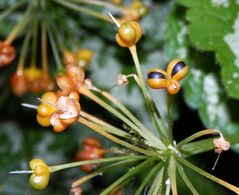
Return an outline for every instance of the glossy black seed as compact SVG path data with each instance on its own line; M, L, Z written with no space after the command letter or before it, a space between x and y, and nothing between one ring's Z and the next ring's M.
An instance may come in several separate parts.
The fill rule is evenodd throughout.
M150 72L148 75L148 79L166 79L165 75L163 73L159 72Z
M182 61L181 61L177 63L176 64L173 68L171 76L174 76L176 74L186 66L186 64Z

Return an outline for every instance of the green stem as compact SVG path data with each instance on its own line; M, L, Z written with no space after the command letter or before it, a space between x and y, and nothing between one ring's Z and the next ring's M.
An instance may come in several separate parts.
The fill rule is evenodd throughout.
M107 8L118 11L123 12L126 10L122 7L120 6L117 6L111 3L98 0L70 0L70 1L79 3L83 3L92 5L99 6Z
M25 0L21 0L23 1L18 1L18 2L2 12L0 15L0 22L2 20L10 14L15 10L21 6L27 1Z
M172 192L173 195L177 195L178 194L177 190L177 186L176 173L176 162L174 158L172 157L171 156L169 163L169 175L170 181Z
M175 155L175 156L179 162L180 162L189 168L193 170L199 174L219 184L223 186L236 193L237 194L239 194L239 188L225 181L214 176L199 168L192 164L186 160L182 158Z
M34 6L33 5L33 4L29 6L26 11L23 17L17 24L8 36L5 41L6 44L10 45L15 39L20 32L24 29L28 22L32 17L30 16L33 14L32 11Z
M63 65L61 61L57 47L56 41L55 40L53 36L52 29L51 31L50 27L48 27L48 32L49 38L53 53L55 61L56 61L57 69L60 70L63 68Z
M140 87L142 90L142 92L146 101L147 107L149 108L150 114L151 117L159 134L160 135L162 140L164 140L166 139L162 132L162 129L164 129L163 125L163 121L161 121L162 118L159 113L148 92L145 85L144 80L142 73L141 68L138 57L137 52L136 45L129 47L129 49L131 53L135 66L136 70L139 80ZM155 117L154 113L156 113L160 122L160 128Z
M142 163L137 166L130 169L130 171L129 171L124 175L118 179L108 187L102 192L101 191L100 195L106 195L110 192L121 183L126 180L142 171L147 169L151 165L154 160L153 159L150 159L146 160Z
M166 149L166 147L165 145L159 138L152 134L152 132L143 125L128 109L120 102L110 94L104 91L101 91L102 96L103 95L109 100L117 106L126 116L130 118L131 121L135 124L142 130L148 134L152 140L156 140L153 142L158 144L153 144L152 146L156 147L162 150Z
M119 162L114 163L103 167L89 174L84 176L76 181L73 182L72 186L73 188L79 186L89 180L97 176L101 175L105 172L111 169L116 167L118 168L120 166L129 164L133 162L138 161L138 159L130 159L126 160ZM141 158L140 160L142 160Z
M150 171L144 179L143 181L135 193L135 195L140 195L140 194L144 188L150 181L155 175L163 166L163 162L161 162L159 163L150 170Z
M196 133L186 138L177 144L177 148L179 148L188 143L202 136L207 135L214 134L216 133L220 135L221 137L222 135L221 131L220 131L216 129L206 129L208 130L203 130Z
M209 151L215 148L213 141L216 138L208 138L203 140L197 141L193 141L195 142L185 144L181 146L180 150L188 156L197 154ZM224 136L226 140L230 142L231 145L236 144L238 143L239 137L239 133L235 134L229 135L226 135Z
M31 66L35 66L36 64L36 58L37 48L38 32L38 18L36 15L33 22L33 34L32 49L31 64Z
M147 150L143 149L128 143L118 138L117 138L110 134L105 131L92 123L82 118L79 118L79 122L85 125L91 129L102 135L111 140L117 143L130 149L140 153L144 154L148 156L152 156L152 153Z
M184 171L183 167L178 163L176 163L177 168L179 172L179 173L181 176L183 180L188 187L192 193L194 195L199 195L199 194L194 187L191 182L188 178L185 172Z
M31 36L32 31L31 30L30 28L25 36L23 44L21 49L20 56L17 68L17 71L22 72L24 68L26 55L27 55L27 51L29 44Z
M126 124L134 130L140 135L151 143L154 143L154 141L150 139L148 135L140 129L134 123L119 112L111 106L109 105L105 102L90 91L87 89L81 86L80 93L88 97L101 106L116 116L120 119Z
M163 174L163 169L165 168L161 169L160 169L155 177L149 190L147 194L150 195L155 195L156 191L159 190L159 185L160 187L163 183L163 176L162 178Z
M126 132L125 132L118 128L110 124L105 122L100 119L93 116L81 110L80 115L80 116L85 118L93 122L98 125L102 128L104 128L104 130L112 134L122 137L132 139L132 136Z
M167 105L168 121L168 137L170 141L171 144L173 140L172 124L172 118L171 103L171 96L168 92L167 95Z
M49 167L51 172L52 173L65 169L81 166L81 165L94 164L110 162L119 161L128 160L129 158L131 159L140 160L148 158L146 156L136 155L131 155L129 156L113 157L100 159L90 160L76 162L70 163L59 165L51 166Z
M79 6L77 4L66 2L68 1L58 0L53 0L53 1L58 3L73 10L89 15L102 20L107 22L112 23L112 21L109 17L104 15L100 13L86 8Z
M48 77L49 76L48 67L48 61L47 44L47 38L46 23L47 19L46 18L46 12L45 14L46 8L46 1L44 0L43 2L42 0L41 7L42 18L41 23L41 47L42 59L42 63L43 75L44 77Z

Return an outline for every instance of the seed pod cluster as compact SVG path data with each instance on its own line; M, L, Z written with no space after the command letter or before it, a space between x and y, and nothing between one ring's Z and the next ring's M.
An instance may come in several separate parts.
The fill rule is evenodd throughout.
M100 159L104 157L105 155L105 150L102 148L101 143L97 138L89 137L85 139L82 144L81 150L77 153L76 158L77 161L88 160ZM83 171L88 172L92 171L93 170L97 167L97 164L89 164L87 165L82 165L81 168Z
M130 22L124 23L119 27L118 32L116 35L116 40L118 44L122 47L130 47L134 45L138 42L142 35L142 29L139 23L134 21L132 21Z
M69 96L62 96L58 97L57 102L56 100L55 107L58 109L53 113L51 114L50 119L50 123L53 127L53 130L56 132L61 132L67 128L67 126L77 121L81 110L79 102L79 94L75 92L73 92L68 95Z
M41 98L42 102L37 108L37 117L36 115L37 121L41 126L46 127L50 126L51 125L50 120L52 113L54 113L58 109L54 106L57 100L57 97L55 93L53 92L47 92L43 94Z
M163 88L167 89L168 93L171 94L177 94L180 89L180 85L179 81L181 81L188 73L188 66L180 59L173 59L167 66L166 71L163 70L159 68L153 69L148 72L147 78L147 82L150 87L154 89L159 89Z
M48 166L43 160L39 159L34 159L30 161L29 165L32 170L33 170L33 174L30 176L29 183L34 189L38 190L42 190L46 188L49 182L50 174L50 170Z
M2 41L0 41L0 68L5 66L9 64L14 60L16 55L15 48L10 45L9 45Z

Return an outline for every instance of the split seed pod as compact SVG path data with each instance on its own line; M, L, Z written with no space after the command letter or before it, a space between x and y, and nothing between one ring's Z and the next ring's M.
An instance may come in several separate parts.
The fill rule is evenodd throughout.
M154 69L150 71L149 72L147 78L147 82L150 87L154 89L159 89L163 88L167 89L168 93L171 94L177 94L180 89L180 85L179 81L180 81L187 75L189 70L185 63L180 59L173 59L167 66L167 67L166 71L159 69Z

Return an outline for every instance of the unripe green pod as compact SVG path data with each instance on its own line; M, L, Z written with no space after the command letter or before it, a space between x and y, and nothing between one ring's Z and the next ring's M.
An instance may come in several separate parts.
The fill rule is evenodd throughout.
M31 185L34 189L38 190L42 190L46 188L49 182L49 178L50 174L46 174L44 175L38 176L34 174L33 173L30 177L29 181L30 187Z
M37 190L41 190L46 188L48 184L50 176L50 170L48 166L43 160L39 159L32 159L29 164L31 169L33 170L33 174L30 176L29 183L33 188Z

